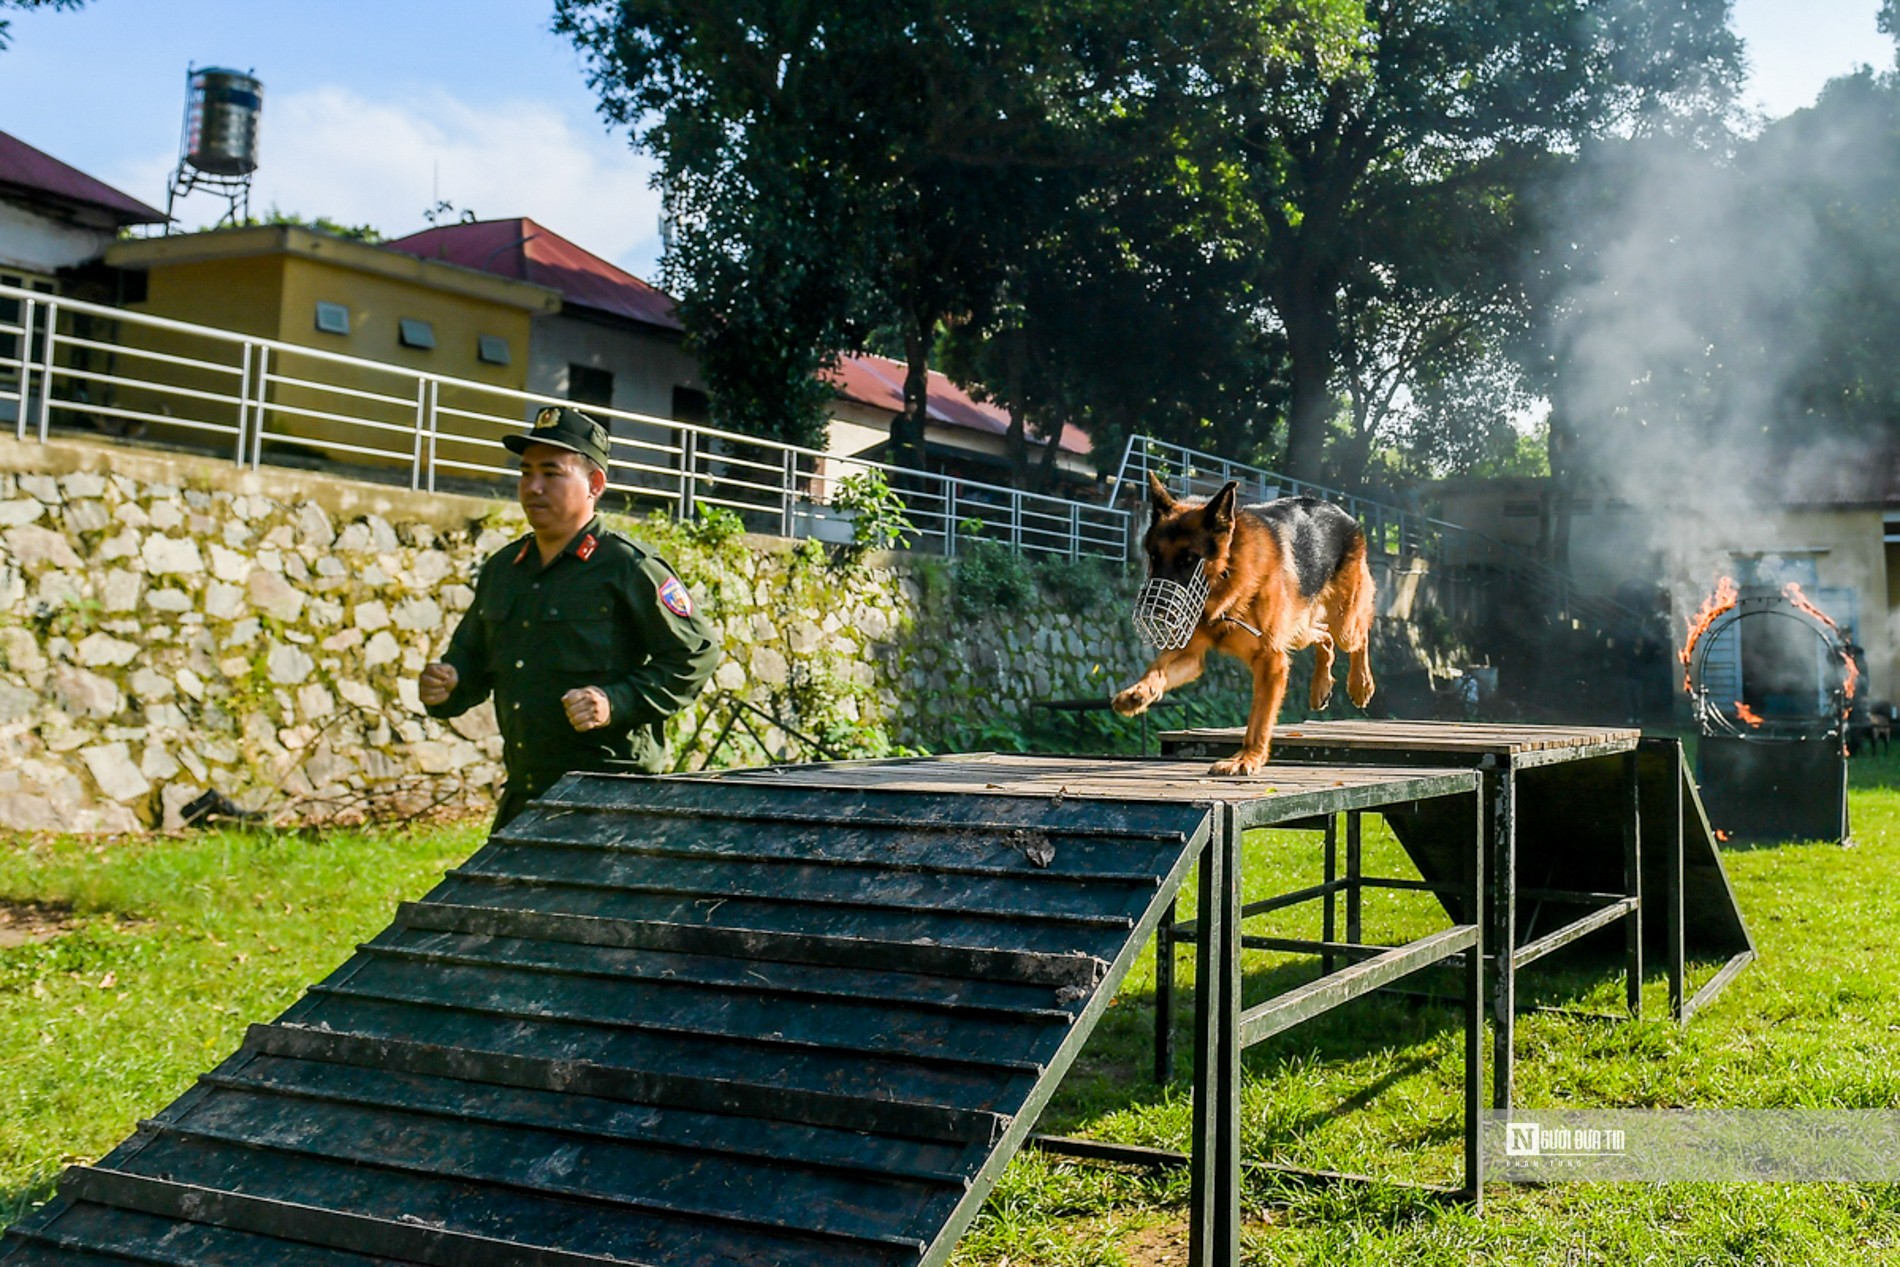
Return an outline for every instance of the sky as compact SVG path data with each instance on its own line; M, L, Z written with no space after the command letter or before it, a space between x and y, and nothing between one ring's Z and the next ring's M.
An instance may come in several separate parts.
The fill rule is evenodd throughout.
M645 278L655 275L660 247L658 194L649 187L654 165L600 119L577 51L549 32L550 0L141 0L89 0L79 12L12 13L12 46L0 55L0 129L163 209L167 173L176 165L188 65L250 70L265 84L259 167L251 194L254 214L271 208L374 226L390 237L428 227L423 215L439 198L483 218L527 216ZM1810 104L1826 80L1866 63L1883 69L1893 61L1894 44L1874 26L1880 0L1735 0L1733 24L1746 43L1750 67L1743 102L1770 118ZM186 228L209 224L223 208L205 194L178 209Z

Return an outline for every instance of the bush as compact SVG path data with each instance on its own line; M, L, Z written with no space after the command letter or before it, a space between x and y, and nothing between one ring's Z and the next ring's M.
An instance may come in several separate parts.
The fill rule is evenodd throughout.
M833 499L833 507L853 512L853 544L858 552L896 548L917 531L907 516L908 507L901 495L889 485L882 471L874 468L841 480Z
M996 611L1020 611L1029 604L1036 591L1035 576L1028 562L1004 544L979 538L966 538L960 545L955 574L955 605L958 616L972 620Z

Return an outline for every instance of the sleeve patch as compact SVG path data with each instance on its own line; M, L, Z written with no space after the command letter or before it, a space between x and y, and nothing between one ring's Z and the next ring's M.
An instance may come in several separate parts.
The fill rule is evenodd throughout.
M691 598L686 589L676 577L669 576L659 587L658 597L667 610L682 618L690 618L694 612Z

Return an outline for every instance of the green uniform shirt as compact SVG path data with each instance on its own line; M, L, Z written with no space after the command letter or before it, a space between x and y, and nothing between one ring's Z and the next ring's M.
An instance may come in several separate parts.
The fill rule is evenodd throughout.
M451 719L493 694L509 780L506 813L572 770L602 770L613 762L627 762L652 773L665 768L664 720L692 700L719 661L714 632L668 564L602 526L596 517L544 568L532 534L494 554L481 568L472 605L453 635L443 659L457 670L458 684L445 703L427 708L433 717ZM601 687L610 702L610 721L600 729L580 733L569 723L561 699L568 690L590 686Z

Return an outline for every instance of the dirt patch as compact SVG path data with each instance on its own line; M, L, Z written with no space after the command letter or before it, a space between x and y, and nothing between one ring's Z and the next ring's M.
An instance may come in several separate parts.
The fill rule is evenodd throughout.
M76 925L70 908L32 903L15 903L0 901L0 949L48 941L71 930Z
M1189 1219L1184 1215L1178 1218L1148 1225L1130 1234L1121 1244L1131 1267L1184 1267L1188 1260Z

